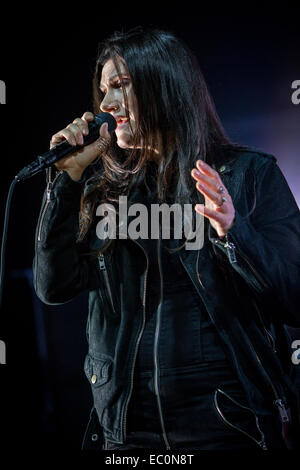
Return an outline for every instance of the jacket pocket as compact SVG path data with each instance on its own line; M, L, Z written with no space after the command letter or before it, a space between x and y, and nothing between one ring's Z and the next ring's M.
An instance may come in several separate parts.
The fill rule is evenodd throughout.
M228 428L230 428L240 433L249 438L264 450L267 450L264 435L259 426L258 418L257 417L252 409L242 404L221 389L215 389L213 397L213 407L220 421Z
M110 380L111 376L112 361L108 359L97 359L93 358L90 354L87 354L84 365L84 371L88 380L93 388L97 388L106 383Z

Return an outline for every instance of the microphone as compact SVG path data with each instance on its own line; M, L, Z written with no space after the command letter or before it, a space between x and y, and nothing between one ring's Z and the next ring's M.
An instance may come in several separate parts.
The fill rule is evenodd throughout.
M117 125L115 118L110 113L103 112L94 116L94 121L88 123L89 133L83 137L84 142L83 145L72 146L66 141L61 142L45 153L37 157L37 159L22 169L14 178L19 182L31 177L49 167L62 158L81 149L85 146L92 143L99 138L99 130L102 124L106 122L108 123L108 132L112 132L116 129Z

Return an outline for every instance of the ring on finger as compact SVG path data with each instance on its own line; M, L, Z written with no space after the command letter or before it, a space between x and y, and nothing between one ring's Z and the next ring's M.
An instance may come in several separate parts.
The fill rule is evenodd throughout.
M219 186L218 191L219 193L223 193L225 191L223 186Z
M221 202L220 202L216 204L220 207L223 206L224 202L228 202L227 201L226 197L222 196L221 198Z

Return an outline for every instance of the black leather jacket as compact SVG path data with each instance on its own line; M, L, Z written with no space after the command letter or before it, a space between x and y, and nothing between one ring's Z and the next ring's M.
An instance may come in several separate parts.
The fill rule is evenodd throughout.
M249 405L259 418L280 416L283 424L287 418L287 406L292 410L294 428L298 421L298 399L290 377L291 356L283 325L300 326L300 291L299 287L300 255L300 215L296 202L273 156L249 149L231 150L231 160L217 168L233 200L236 212L235 221L225 239L220 239L210 225L204 245L200 250L181 250L180 259L203 301L211 319L218 331L228 355L247 394ZM89 313L87 328L89 350L85 360L84 369L92 388L94 404L83 444L83 449L99 447L99 434L114 442L123 443L126 436L126 414L133 385L134 366L139 343L144 327L147 284L147 254L139 240L117 239L108 244L97 238L94 229L83 243L77 243L79 201L86 182L73 182L65 171L58 173L52 182L50 172L36 233L36 252L34 260L34 282L36 293L43 302L54 305L66 302L85 290L89 290ZM140 189L137 185L131 194L129 204L140 201ZM135 256L139 251L143 256Z

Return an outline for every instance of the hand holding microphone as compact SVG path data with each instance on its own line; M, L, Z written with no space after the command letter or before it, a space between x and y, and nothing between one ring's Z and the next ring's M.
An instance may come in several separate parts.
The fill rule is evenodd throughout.
M108 113L102 113L94 115L90 112L86 112L81 118L77 118L65 128L53 135L50 144L50 150L42 155L38 156L36 160L21 170L15 177L16 181L22 181L55 164L58 169L67 171L70 177L76 181L80 179L84 170L88 166L100 155L104 152L109 144L111 138L110 133L114 131L117 125L116 121L112 115Z
M84 146L85 137L89 135L89 123L94 121L94 115L90 112L85 112L81 118L77 118L65 128L52 136L50 144L50 150L65 140L71 147L76 147L72 153L61 159L55 164L56 168L67 171L70 177L75 181L80 179L84 170L88 166L100 155L104 152L109 144L111 137L108 130L108 122L104 122L101 126L99 131L97 140L89 144Z

